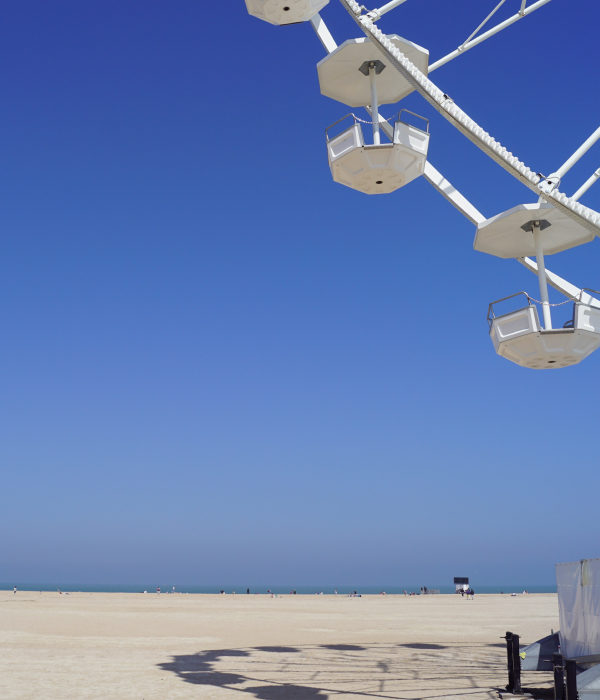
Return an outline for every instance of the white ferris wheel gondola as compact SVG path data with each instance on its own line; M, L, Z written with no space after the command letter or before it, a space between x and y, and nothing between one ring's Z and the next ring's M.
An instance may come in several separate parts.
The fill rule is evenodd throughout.
M588 243L598 234L592 227L585 225L541 199L536 203L518 205L478 224L474 244L475 249L498 257L522 259L535 255L543 319L543 326L540 322L534 300L525 293L518 293L501 301L525 294L528 301L527 306L499 316L495 315L494 306L500 302L490 304L488 315L491 339L498 354L522 366L534 369L560 368L578 363L600 346L600 304L590 296L589 303L583 303L583 290L575 301L571 319L560 328L553 328L551 306L548 294L545 256L561 252ZM553 175L546 179L544 184L550 191L557 185L561 178L600 137L600 129L597 129ZM591 178L573 195L572 200L576 201L590 183Z
M423 174L429 143L429 121L407 110L401 110L397 120L385 132L391 137L389 142L382 142L382 121L379 114L379 105L397 102L413 91L413 87L393 70L387 70L381 51L365 37L346 41L318 63L317 70L322 94L352 107L365 106L371 114L371 122L366 122L351 114L353 122L339 133L332 137L331 130L346 119L346 116L326 129L329 164L334 181L367 194L379 194L390 193ZM398 49L410 56L423 71L427 71L429 54L427 50L396 35L388 37ZM372 130L372 143L367 142L362 125L370 123Z
M595 235L559 210L544 202L520 205L482 222L478 225L474 243L474 249L502 258L517 258L536 257L543 321L541 325L535 300L524 292L493 302L488 308L488 320L492 342L497 354L519 365L533 369L552 369L577 364L600 346L600 309L582 302L582 297L574 302L572 318L561 328L553 328L551 309L548 293L545 257L590 242ZM500 315L495 314L495 305L523 295L528 299L525 306Z
M488 320L490 331L490 337L498 354L516 364L531 369L555 369L577 364L587 357L600 346L600 308L592 306L581 301L574 301L572 318L559 329L541 325L537 309L538 302L525 292L518 293L491 303L488 310ZM517 309L501 315L496 315L497 305L522 296L526 299L526 303ZM547 308L545 304L541 303L543 310Z

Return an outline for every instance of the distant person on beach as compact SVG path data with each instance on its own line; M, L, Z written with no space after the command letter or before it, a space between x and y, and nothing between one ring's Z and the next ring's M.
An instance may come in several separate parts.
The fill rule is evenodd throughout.
M247 588L246 593L249 594L250 594L250 590L251 589Z
M13 589L13 594L16 594L17 590L17 588L15 585Z

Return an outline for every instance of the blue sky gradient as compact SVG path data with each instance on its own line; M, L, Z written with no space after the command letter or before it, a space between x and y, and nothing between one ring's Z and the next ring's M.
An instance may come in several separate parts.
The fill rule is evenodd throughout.
M323 130L350 109L319 94L315 65L324 52L308 24L277 28L248 16L243 2L225 0L222 12L207 13L202 1L24 0L5 6L0 34L2 110L0 303L3 328L0 417L1 515L5 536L0 558L0 580L31 581L310 584L441 584L460 574L482 584L504 582L553 583L555 562L599 556L597 527L598 457L593 446L600 354L570 369L546 372L523 370L495 356L485 321L488 302L524 288L537 297L537 279L518 265L472 251L474 228L421 178L393 194L371 198L331 182ZM600 13L594 3L557 0L431 75L436 84L532 168L549 174L598 126L597 25ZM402 104L431 119L430 161L488 216L535 198L413 94ZM381 27L428 47L433 61L456 47L496 3L473 0L411 0L381 20ZM548 267L580 286L600 288L597 243L547 258ZM322 13L338 43L361 33L334 0ZM564 179L562 189L570 194L600 165L597 146ZM600 186L581 201L600 210ZM509 0L503 18L519 7Z

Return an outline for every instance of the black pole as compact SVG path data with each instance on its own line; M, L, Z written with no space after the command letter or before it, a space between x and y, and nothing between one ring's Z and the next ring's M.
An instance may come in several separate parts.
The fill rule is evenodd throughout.
M507 631L505 636L507 653L508 685L507 683L506 690L510 693L514 693L514 663L512 650L512 646L513 636L512 632Z
M518 634L512 634L512 650L513 664L514 684L514 688L513 692L516 694L521 693L521 668L520 645L520 639Z
M563 659L561 653L553 653L552 659L554 678L554 700L565 700L565 693L564 674Z
M565 661L566 681L566 700L577 700L578 696L577 690L576 669L576 662L572 660Z

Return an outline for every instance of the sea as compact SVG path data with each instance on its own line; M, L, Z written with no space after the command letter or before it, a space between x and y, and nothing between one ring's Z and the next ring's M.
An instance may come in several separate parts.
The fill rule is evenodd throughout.
M15 581L0 583L0 590L12 590L16 586L17 590L30 591L90 592L108 593L151 593L210 594L227 593L246 594L249 590L250 594L274 594L281 595L293 593L300 595L331 594L349 595L354 594L368 595L387 594L422 593L423 585L318 585L245 585L212 585L178 584L178 582L150 582L131 584L100 584L57 582L36 583ZM503 594L522 593L556 593L556 584L530 585L526 583L495 585L479 585L473 580L472 586L476 594ZM455 593L455 587L452 583L439 585L427 585L427 592L444 594Z

